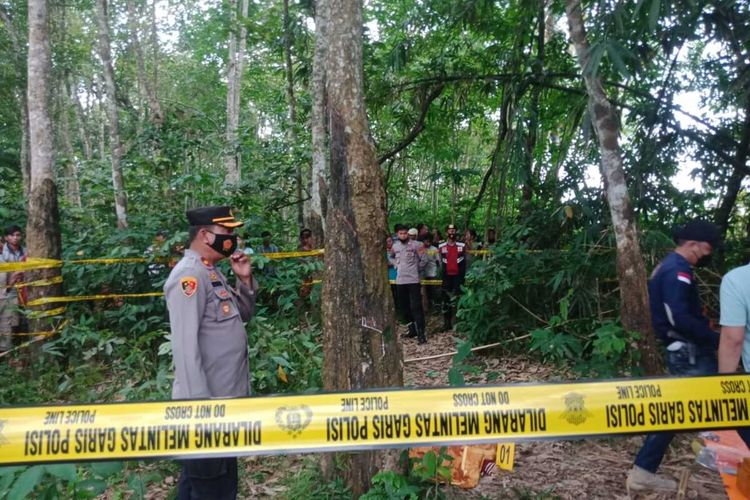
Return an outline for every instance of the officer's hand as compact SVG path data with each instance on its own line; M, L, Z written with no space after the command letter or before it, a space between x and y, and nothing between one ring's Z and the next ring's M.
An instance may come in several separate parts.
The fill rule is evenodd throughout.
M242 252L237 251L230 258L230 265L236 277L246 285L251 286L252 276L252 269L250 260L248 256Z

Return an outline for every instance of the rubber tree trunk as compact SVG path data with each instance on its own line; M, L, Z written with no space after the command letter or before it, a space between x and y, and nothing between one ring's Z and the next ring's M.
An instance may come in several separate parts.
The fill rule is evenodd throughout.
M292 51L293 42L292 37L293 37L289 12L289 0L282 0L283 12L282 20L283 26L284 62L285 66L286 90L288 109L288 132L289 150L292 161L296 164L295 175L295 189L297 213L297 222L300 227L304 225L303 186L302 162L298 161L294 153L297 146L297 136L296 132L297 120L297 109L296 98L294 88L294 77Z
M229 5L231 14L230 18L232 24L230 32L227 82L227 118L225 168L225 184L232 186L239 184L241 177L241 158L238 134L241 98L241 90L247 34L247 28L245 22L248 14L249 0L242 0L240 16L238 20L237 7L237 0L230 0Z
M325 257L326 273L323 290L324 386L327 390L355 390L364 388L398 386L403 384L403 366L401 345L396 334L394 311L386 270L385 253L386 223L385 194L382 175L371 136L364 101L362 50L363 25L360 1L331 0L328 7L331 14L327 29L328 51L326 62L329 130L330 134L330 179L326 231ZM395 467L394 452L370 451L339 456L340 473L356 498L369 489L372 476L381 469ZM327 470L331 472L329 457Z
M27 55L25 44L25 40L21 40L13 18L3 5L0 5L0 19L5 27L13 52L13 63L15 74L15 95L20 116L21 140L19 160L22 176L24 197L28 198L30 187L29 115L27 100L27 69L24 59Z
M326 201L328 185L328 170L326 112L326 73L325 69L326 47L326 26L328 21L327 2L319 0L315 6L315 25L316 31L312 75L312 108L311 112L312 158L312 163L310 185L310 200L307 204L305 226L311 230L316 244L320 244L324 241L325 229Z
M109 119L109 135L110 155L115 204L115 210L118 229L128 228L127 217L127 198L121 165L122 149L120 139L114 70L111 55L107 0L96 0L96 15L99 34L98 41L99 54L102 62L106 96L107 112Z
M622 324L627 330L636 332L641 336L638 342L642 366L646 373L652 375L663 372L662 363L655 337L652 333L645 266L639 244L639 238L625 178L621 151L618 143L619 123L614 110L604 92L600 79L587 70L590 60L590 53L585 31L580 0L566 0L566 12L570 33L582 71L588 96L589 111L599 142L601 160L600 167L616 240L617 254L617 268L620 292Z
M159 128L163 122L163 115L160 102L158 100L156 92L155 83L151 81L147 74L142 46L140 41L139 28L139 14L136 9L135 0L127 0L128 24L131 39L130 41L136 57L136 66L139 88L145 99L149 104L149 120L155 127Z
M65 176L64 191L68 204L75 207L81 208L82 204L81 199L77 163L73 146L70 128L70 117L69 110L67 105L68 101L64 85L61 84L59 94L59 116L62 141L64 152L64 160L63 169Z
M79 138L83 149L84 159L88 161L93 158L91 140L88 133L85 115L83 107L77 94L77 89L71 84L69 79L66 84L67 93L73 106Z
M30 160L31 169L26 236L27 251L30 257L59 259L61 254L61 243L57 193L54 175L54 151L52 125L50 113L51 85L51 58L48 5L46 0L28 0L28 11L29 37L27 66L28 74L27 96L29 110ZM59 292L59 285L46 287L30 287L29 299ZM26 276L26 282L59 274L59 269L37 271Z

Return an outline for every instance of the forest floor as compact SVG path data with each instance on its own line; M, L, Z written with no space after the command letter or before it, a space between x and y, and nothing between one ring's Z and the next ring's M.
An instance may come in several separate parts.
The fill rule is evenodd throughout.
M631 437L518 443L515 448L515 463L513 472L495 470L491 475L482 477L477 487L465 490L452 486L443 487L443 492L448 499L512 498L517 499L574 499L589 498L626 499L625 479L642 441L642 436ZM243 498L289 498L289 485L295 475L302 474L318 461L317 455L284 456L243 458L240 463L244 466L241 489ZM572 380L574 376L554 366L547 366L522 356L502 357L489 349L469 358L468 363L479 368L466 381L470 383L509 383ZM456 347L456 338L451 331L430 335L427 345L418 345L413 339L404 339L405 386L448 386L448 372L452 365L452 355L413 363L407 360L452 352ZM678 480L685 470L690 474L685 499L727 499L720 475L697 464L690 445L697 433L678 434L660 468L660 473ZM146 497L153 500L172 498L176 477L167 477L165 483L152 485ZM676 493L666 494L642 494L635 497L644 500L676 498ZM431 318L427 332L438 330L437 318Z

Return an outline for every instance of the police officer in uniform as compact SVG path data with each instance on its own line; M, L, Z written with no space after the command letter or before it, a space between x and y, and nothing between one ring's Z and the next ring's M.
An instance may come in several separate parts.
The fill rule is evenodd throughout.
M707 264L713 251L720 244L720 231L714 224L701 220L693 220L675 231L676 248L654 270L648 285L650 306L654 331L666 349L669 373L673 375L698 376L717 373L717 351L719 343L719 333L710 328L708 319L703 315L700 297L693 271L693 267L701 267ZM629 491L656 490L675 492L677 485L674 480L658 476L656 472L669 445L674 436L675 432L660 432L647 435L644 443L627 478L626 486Z
M215 206L192 209L186 213L190 225L188 243L189 248L170 274L164 286L164 290L170 319L172 349L175 369L172 397L176 399L247 397L250 393L246 330L243 324L252 317L255 307L255 296L258 286L252 275L251 264L246 254L237 251L237 236L232 232L243 223L236 220L228 206ZM217 499L234 499L237 495L237 457L184 460L177 495L178 500ZM236 287L230 286L220 270L215 267L216 262L229 257L232 270L237 278Z

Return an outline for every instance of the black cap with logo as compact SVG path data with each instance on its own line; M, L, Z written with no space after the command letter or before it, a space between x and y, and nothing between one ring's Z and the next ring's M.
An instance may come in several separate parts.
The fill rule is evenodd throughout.
M234 228L242 226L243 222L236 220L229 206L210 206L191 209L186 211L187 218L191 226L197 226L218 225L229 228Z
M699 219L695 219L676 229L674 233L674 240L694 241L707 242L714 248L721 246L721 236L718 226L710 222Z

